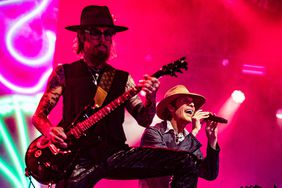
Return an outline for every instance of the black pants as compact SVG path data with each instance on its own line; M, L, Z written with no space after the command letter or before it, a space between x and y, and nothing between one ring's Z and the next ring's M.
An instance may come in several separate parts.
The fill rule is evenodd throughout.
M197 180L198 159L192 154L186 152L155 148L133 148L117 152L110 157L103 163L96 165L92 164L89 160L83 159L79 159L78 162L69 178L61 181L56 186L56 188L81 188L79 187L92 188L101 178L114 179L139 179L162 176L173 175L174 178L171 184L173 188L191 188L196 186Z

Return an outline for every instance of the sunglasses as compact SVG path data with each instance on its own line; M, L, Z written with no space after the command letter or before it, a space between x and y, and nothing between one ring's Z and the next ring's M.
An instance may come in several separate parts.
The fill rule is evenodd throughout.
M100 40L103 34L105 40L109 41L113 38L112 37L115 33L116 32L112 29L108 29L104 31L103 32L97 29L93 29L89 30L84 30L86 34L87 33L90 34L92 38L92 39L96 40Z

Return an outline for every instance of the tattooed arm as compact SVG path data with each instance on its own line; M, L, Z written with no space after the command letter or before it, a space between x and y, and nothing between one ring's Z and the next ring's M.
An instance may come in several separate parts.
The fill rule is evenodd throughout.
M32 122L37 129L44 135L50 138L50 140L54 143L56 143L63 147L66 147L66 143L63 141L67 138L62 127L54 127L48 118L48 116L51 111L56 105L59 100L59 99L62 94L65 80L64 79L64 73L63 66L58 66L56 69L51 75L48 82L47 87L40 101L35 113L32 118Z
M146 92L146 97L143 105L142 101L137 94L129 100L126 104L126 107L129 113L137 120L138 124L144 127L148 127L151 124L155 114L156 110L156 93L160 83L158 79L145 75L143 80L139 80L138 86L143 88L141 89ZM126 91L135 86L135 84L133 79L130 74L126 85Z

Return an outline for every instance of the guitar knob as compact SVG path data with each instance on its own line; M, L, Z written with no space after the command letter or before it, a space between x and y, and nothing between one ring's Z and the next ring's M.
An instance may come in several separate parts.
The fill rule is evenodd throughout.
M42 151L40 150L36 150L34 154L35 157L37 158L41 156L42 155Z
M44 164L43 162L44 166L48 168L49 167L51 167L51 163L49 162L44 162Z

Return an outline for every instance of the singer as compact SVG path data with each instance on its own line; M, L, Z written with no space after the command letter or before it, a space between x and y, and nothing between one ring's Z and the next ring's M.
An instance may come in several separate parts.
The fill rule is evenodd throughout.
M187 170L182 173L186 173L189 180L184 181L190 185L185 184L176 186L174 183L177 178L172 176L159 177L139 180L139 184L141 188L153 188L157 187L160 188L179 187L197 187L198 176L199 177L209 180L217 179L219 166L219 146L217 142L218 136L218 130L217 126L218 122L222 122L223 118L218 117L208 112L201 110L200 108L205 102L205 98L201 95L189 92L187 88L183 85L178 85L173 87L167 91L164 97L157 106L157 114L159 118L163 120L163 121L153 126L146 128L141 140L141 147L150 147L163 148L188 152L194 154L198 160L198 168L193 172ZM208 142L207 151L207 155L204 159L200 150L201 144L196 138L197 133L201 130L201 122L206 124L205 130ZM191 125L191 131L186 130L187 125Z

